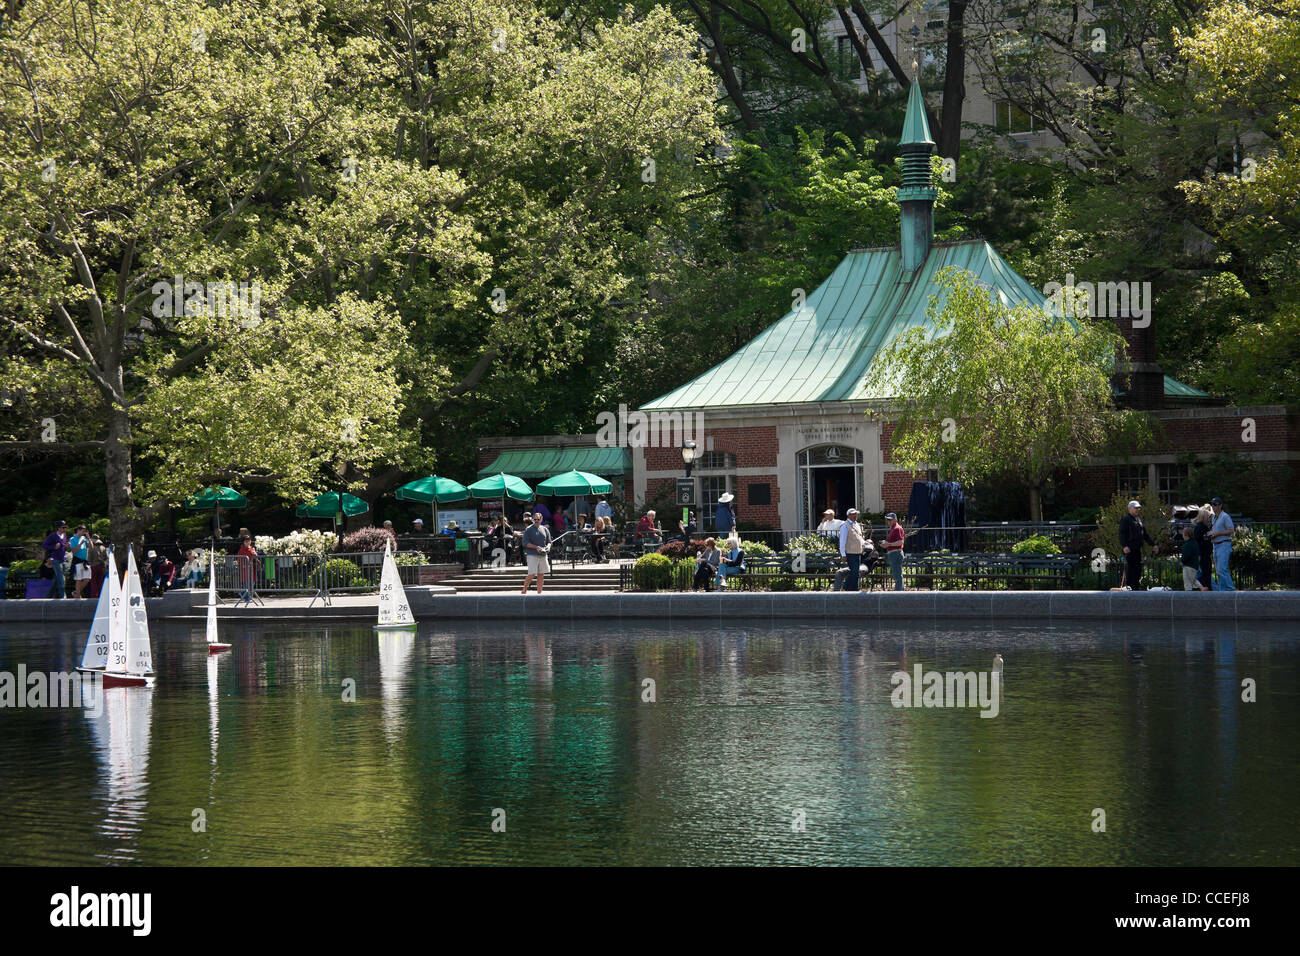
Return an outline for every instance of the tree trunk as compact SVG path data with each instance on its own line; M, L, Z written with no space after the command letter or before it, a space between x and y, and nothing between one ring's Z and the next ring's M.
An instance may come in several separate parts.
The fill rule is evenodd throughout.
M951 0L948 7L946 62L937 153L942 157L957 160L960 151L961 125L965 94L964 79L966 57L964 43L964 15L968 4L967 0Z
M1040 522L1043 520L1041 495L1041 486L1035 485L1031 485L1029 490L1030 498L1030 517L1033 522Z
M125 566L127 548L142 530L140 517L131 497L133 476L130 442L131 424L126 410L114 407L110 409L109 429L104 446L106 483L110 524L109 541L114 546L120 569Z

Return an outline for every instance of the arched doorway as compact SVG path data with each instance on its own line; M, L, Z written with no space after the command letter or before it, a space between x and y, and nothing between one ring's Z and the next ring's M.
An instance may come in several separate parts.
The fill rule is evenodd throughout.
M798 453L796 470L798 475L801 509L801 528L813 530L820 522L822 512L829 508L834 509L837 518L843 519L848 507L863 507L864 495L863 453L859 449L843 444L825 444L810 447Z

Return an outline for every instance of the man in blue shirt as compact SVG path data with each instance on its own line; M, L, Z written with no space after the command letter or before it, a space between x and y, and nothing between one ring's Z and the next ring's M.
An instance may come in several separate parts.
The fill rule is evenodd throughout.
M64 562L67 551L66 521L60 520L53 531L45 538L42 544L47 559L51 561L53 573L53 579L49 596L53 598L65 598Z
M1219 496L1210 500L1215 516L1209 535L1212 543L1215 572L1214 590L1227 591L1235 590L1229 571L1229 562L1232 551L1232 537L1235 532L1235 525L1223 506L1223 501Z
M602 517L608 520L612 520L612 508L604 495L601 495L595 509L595 517Z

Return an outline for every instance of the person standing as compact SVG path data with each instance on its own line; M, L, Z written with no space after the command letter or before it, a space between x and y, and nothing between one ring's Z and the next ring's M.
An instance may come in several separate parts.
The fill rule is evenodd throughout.
M828 537L833 537L837 535L840 527L840 522L836 519L834 510L828 509L822 515L823 519L816 529L817 533L821 534Z
M736 528L736 519L731 503L734 499L733 493L727 492L719 497L717 507L715 511L715 529L719 536L729 537Z
M895 514L891 512L886 515L887 533L885 539L886 560L894 579L895 591L905 591L902 568L904 555L905 533Z
M61 519L41 543L52 574L52 580L49 598L65 598L66 590L64 571L64 562L67 552L68 541L66 532L67 522Z
M545 525L542 514L538 511L533 514L533 524L524 531L524 547L527 564L527 572L521 594L526 594L533 577L537 577L537 594L543 593L544 574L550 573L548 554L552 539L550 531Z
M1232 537L1235 533L1235 525L1223 506L1223 500L1219 497L1213 497L1211 503L1215 518L1210 531L1210 538L1212 543L1215 574L1214 590L1231 591L1235 589L1229 570L1229 563L1232 551Z
M98 598L104 580L107 572L107 549L97 534L92 536L90 551L91 582L88 591L88 596L92 598Z
M1199 549L1194 537L1193 529L1189 526L1182 529L1181 561L1185 591L1203 590L1197 579L1200 564L1199 555Z
M606 496L601 495L595 509L595 516L598 518L604 518L608 522L612 522L613 515L611 506L607 500Z
M1124 556L1124 578L1123 585L1134 591L1139 588L1142 575L1142 545L1144 541L1153 546L1153 554L1159 554L1158 546L1146 531L1139 513L1142 504L1136 500L1131 500L1128 505L1128 512L1121 520L1119 526L1119 542Z
M87 526L79 525L69 542L68 547L72 554L72 568L75 585L75 594L78 599L83 599L85 590L91 579L89 559L90 541Z
M860 584L861 557L865 546L865 540L858 520L859 510L851 507L847 512L845 521L841 525L839 531L839 553L848 565L848 571L844 579L844 591L858 591Z
M238 563L240 587L240 596L247 604L251 604L255 579L255 562L258 556L251 537L246 533L240 538L240 547L238 553ZM247 528L240 530L246 532Z
M1212 544L1210 532L1214 517L1214 511L1210 504L1206 503L1199 510L1194 520L1193 527L1194 538L1198 548L1200 573L1197 578L1202 590L1211 590L1213 586L1213 567Z

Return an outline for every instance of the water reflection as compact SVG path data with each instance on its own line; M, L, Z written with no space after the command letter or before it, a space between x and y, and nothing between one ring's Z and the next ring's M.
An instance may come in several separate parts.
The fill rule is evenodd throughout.
M109 838L109 848L104 855L108 860L125 861L134 859L138 852L136 841L144 826L148 807L148 766L153 695L153 689L148 687L116 687L102 691L102 703L98 717L87 713L103 763L100 832Z
M409 671L415 648L415 631L386 632L380 631L378 635L379 656L383 707L383 719L386 735L390 741L396 741L401 736L404 701L409 695Z
M966 629L673 624L592 622L573 625L427 624L416 634L347 627L242 628L232 653L212 656L189 628L155 630L156 689L110 689L99 723L68 712L0 710L0 863L133 861L151 864L677 863L1197 864L1294 863L1300 852L1300 779L1291 744L1300 728L1294 689L1300 672L1300 638L1281 629L1245 631L1192 625L1156 630L1040 626ZM999 653L1006 663L999 717L980 720L976 709L895 709L889 701L894 670L988 670ZM0 670L74 654L85 635L28 629L1 635ZM1105 806L1113 836L1096 840L1088 825L1092 807ZM187 815L194 806L208 810L207 836L193 836ZM1241 701L1243 677L1258 681L1261 704ZM490 831L492 808L508 811L507 835ZM355 679L357 703L343 701L340 685ZM806 815L807 832L791 830L794 813Z

